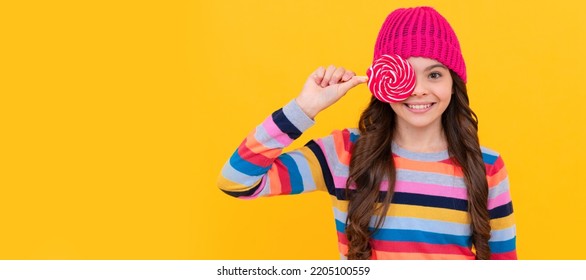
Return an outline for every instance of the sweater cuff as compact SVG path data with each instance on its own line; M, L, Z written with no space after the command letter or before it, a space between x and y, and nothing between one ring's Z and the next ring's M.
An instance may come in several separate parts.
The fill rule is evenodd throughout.
M282 108L283 112L287 118L299 131L303 132L305 131L315 124L315 121L310 118L310 117L306 115L294 99L287 104Z

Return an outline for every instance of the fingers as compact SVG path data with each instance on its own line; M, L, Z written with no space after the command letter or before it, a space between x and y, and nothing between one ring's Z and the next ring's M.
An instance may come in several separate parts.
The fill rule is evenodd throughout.
M343 67L339 67L334 70L334 71L331 78L330 79L329 85L335 84L341 82L343 75L345 75L346 71Z
M339 95L343 95L351 89L356 86L362 83L366 83L368 81L368 77L366 76L352 76L350 80L340 84L338 88L338 93Z
M312 73L312 76L314 77L315 83L320 86L323 79L325 74L325 70L323 66L322 68L321 66Z
M331 85L331 80L333 75L336 70L336 67L332 65L329 65L325 72L324 78L321 83L320 85L323 87L325 87L329 85Z
M341 98L352 88L361 83L367 82L368 78L365 76L357 76L353 71L348 71L341 67L328 66L328 68L320 67L313 72L307 80L296 101L304 112L313 119L315 115L336 102Z
M333 65L331 65L326 68L320 67L314 71L312 75L314 79L316 84L320 85L322 87L326 87L330 85L337 84L337 83L349 81L352 77L356 75L353 71L349 71L342 67L336 67Z
M342 77L342 82L345 82L349 80L354 76L357 75L354 72L350 71L346 71Z

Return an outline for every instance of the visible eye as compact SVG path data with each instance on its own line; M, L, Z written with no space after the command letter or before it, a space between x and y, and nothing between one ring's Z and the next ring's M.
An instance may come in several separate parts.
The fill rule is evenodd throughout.
M429 77L432 79L438 79L443 76L442 75L442 74L438 72L433 72L429 74Z

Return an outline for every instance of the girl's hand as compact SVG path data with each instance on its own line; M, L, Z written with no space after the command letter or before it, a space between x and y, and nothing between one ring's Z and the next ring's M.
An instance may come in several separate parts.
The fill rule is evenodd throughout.
M352 88L359 84L367 82L368 78L365 76L357 76L354 72L346 70L341 67L336 67L331 65L326 69L320 67L309 76L303 88L296 101L303 111L312 119L320 112L336 102Z

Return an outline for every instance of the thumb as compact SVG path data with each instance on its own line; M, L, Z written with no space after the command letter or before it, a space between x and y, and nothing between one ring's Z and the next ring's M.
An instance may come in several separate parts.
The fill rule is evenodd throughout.
M345 82L340 84L338 90L339 88L339 94L344 94L354 87L362 83L364 83L368 81L368 77L366 76L353 76L351 79Z

